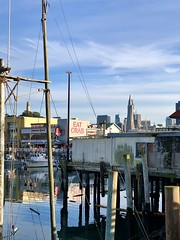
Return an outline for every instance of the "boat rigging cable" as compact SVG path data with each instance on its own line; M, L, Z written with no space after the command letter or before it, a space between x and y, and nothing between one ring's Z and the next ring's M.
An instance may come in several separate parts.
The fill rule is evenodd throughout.
M59 0L62 11L63 16L67 30L70 40L73 51L75 58L75 59L77 63L77 67L76 65L71 54L65 41L59 26L58 22L54 18L54 14L52 14L52 18L53 18L57 26L59 32L63 41L69 56L72 62L77 74L79 78L83 88L88 100L94 114L94 115L96 119L96 115L97 116L91 100L91 98L88 91L83 74L81 69L77 55L73 42L68 25L65 14L62 4L61 0Z
M10 67L10 49L11 37L10 33L11 27L11 0L9 0L8 3L8 40L7 55L7 67Z
M40 39L41 33L41 23L39 29L38 40L36 50L34 62L33 70L32 74L32 78L34 78L35 69L36 67L37 57L39 46ZM30 102L30 100L32 88L33 83L31 81L31 84L30 89L28 102Z

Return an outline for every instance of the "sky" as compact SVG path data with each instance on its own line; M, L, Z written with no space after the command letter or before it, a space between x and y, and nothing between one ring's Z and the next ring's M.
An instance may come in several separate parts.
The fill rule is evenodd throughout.
M70 116L96 123L96 115L109 115L113 123L115 114L119 114L122 122L127 115L127 107L129 95L133 97L135 111L141 115L142 120L150 120L152 124L165 124L165 119L175 111L175 104L180 98L180 0L174 0L110 0L48 0L47 9L47 31L49 74L51 97L51 116L56 117L67 118L67 71L71 70L71 91ZM8 8L8 0L0 0L0 58L4 59L5 64L11 67L10 75L21 76L29 78L44 79L43 46L41 24L41 0L27 1L23 0L11 1ZM31 111L37 111L45 115L43 92L37 90L44 87L44 83L37 85L21 81L15 93L17 97L17 107L12 108L12 103L8 103L6 107L7 114L16 110L19 114L26 109L26 102L30 100Z

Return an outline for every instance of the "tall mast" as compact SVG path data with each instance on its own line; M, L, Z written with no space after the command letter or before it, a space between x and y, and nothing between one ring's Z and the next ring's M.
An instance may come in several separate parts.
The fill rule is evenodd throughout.
M3 236L3 215L4 209L3 211L4 203L4 129L5 125L4 108L5 90L5 84L3 75L5 71L3 60L4 59L0 59L0 98L0 240L2 240Z
M48 158L49 184L50 204L50 210L51 230L51 238L52 240L56 240L56 223L55 218L54 199L54 175L53 171L52 154L51 134L51 125L50 106L50 96L49 81L48 62L47 40L46 20L47 1L46 0L42 0L42 26L43 38L44 58L44 70L45 80L48 82L45 82L45 94L46 110L46 114L47 134L47 142L48 154Z

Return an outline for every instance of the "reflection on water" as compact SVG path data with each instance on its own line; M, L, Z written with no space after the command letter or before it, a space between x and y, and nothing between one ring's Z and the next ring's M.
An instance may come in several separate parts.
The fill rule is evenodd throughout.
M47 168L46 170L30 171L18 171L12 174L6 170L5 179L5 194L4 217L4 230L3 234L5 239L16 239L20 240L39 239L37 240L51 239L50 223L49 200L48 181L49 183ZM90 176L90 195L88 205L89 207L87 215L87 209L85 197L84 179L82 184L83 186L81 190L79 186L79 176L75 173L71 173L68 180L69 184L68 196L67 201L64 201L63 196L63 192L61 188L61 170L54 170L54 177L55 209L56 215L57 239L104 239L104 215L107 213L105 208L100 209L100 222L98 223L94 220L93 197L93 180ZM103 201L105 201L104 197Z
M4 230L3 234L5 239L32 240L36 239L41 240L47 240L51 239L49 201L49 179L47 169L42 170L30 171L19 171L13 172L5 171L5 194L4 217ZM68 180L68 197L63 192L63 188L61 171L56 169L54 172L54 183L55 205L57 235L57 239L66 240L96 240L105 240L105 229L107 198L107 194L103 198L100 193L100 181L96 178L96 174L89 175L83 174L82 181L80 185L80 176L75 172L69 173ZM136 219L133 223L128 225L125 212L122 212L122 209L126 209L126 196L123 185L119 187L124 191L120 191L120 203L121 211L116 211L116 239L121 239L125 240L129 239L129 229L133 230L135 234L133 239L139 240L137 239L143 240L143 232L144 228L139 221L140 217L135 215ZM148 239L164 239L163 234L161 238L157 238L157 233L164 223L164 217L161 222L160 218L155 220L154 216L149 216L148 221L151 225L148 225L149 230L156 230L154 237ZM107 193L107 180L105 180L105 187L104 192ZM99 187L99 194L97 194L98 189Z

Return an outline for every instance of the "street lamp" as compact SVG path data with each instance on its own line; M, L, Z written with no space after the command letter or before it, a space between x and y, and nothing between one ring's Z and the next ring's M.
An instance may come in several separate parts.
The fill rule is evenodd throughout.
M70 71L65 72L68 74L68 105L67 120L67 162L69 159L69 132L70 118L70 76L72 72Z

